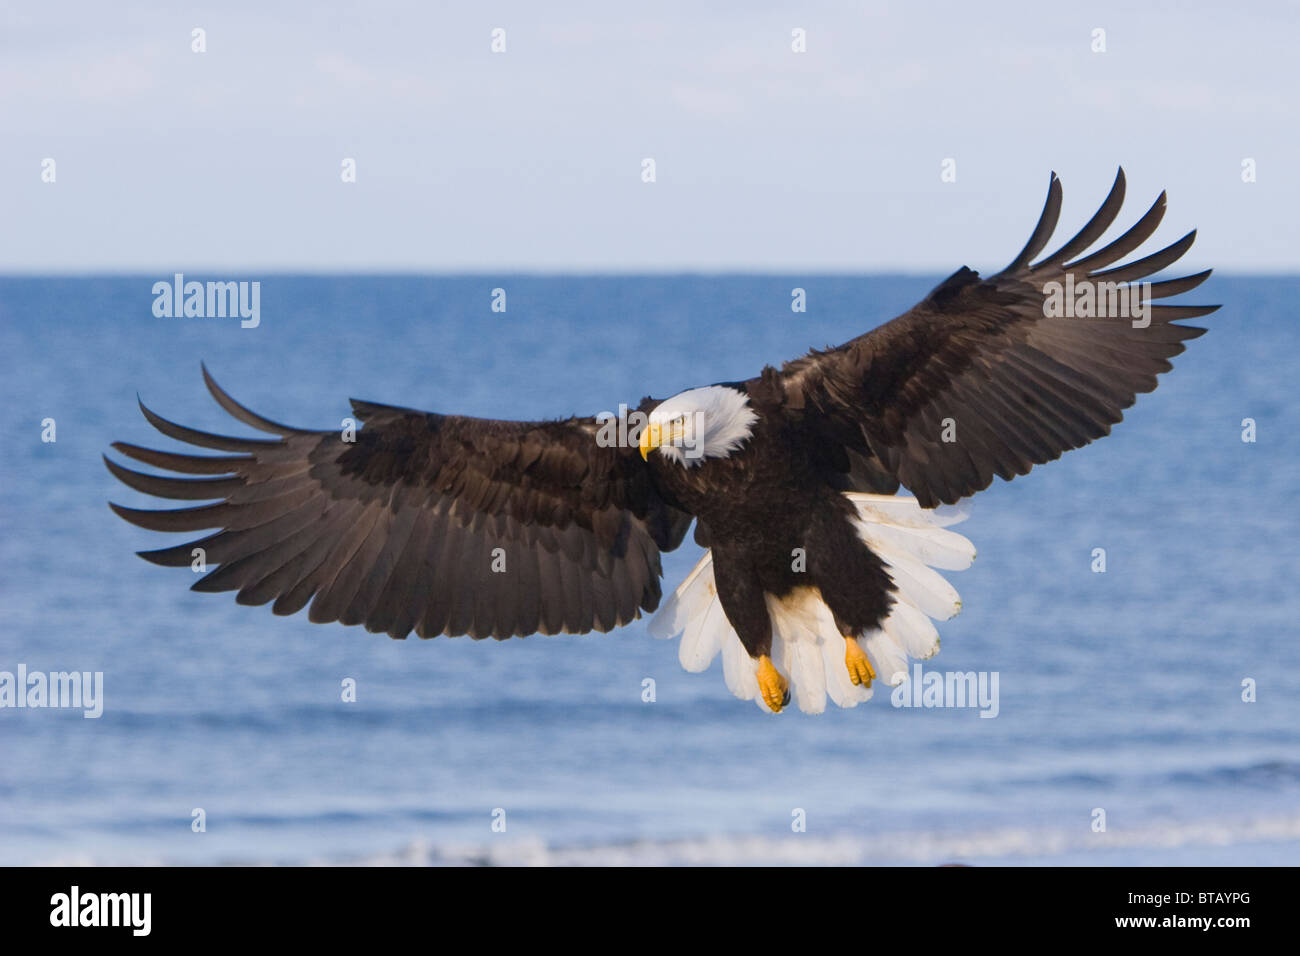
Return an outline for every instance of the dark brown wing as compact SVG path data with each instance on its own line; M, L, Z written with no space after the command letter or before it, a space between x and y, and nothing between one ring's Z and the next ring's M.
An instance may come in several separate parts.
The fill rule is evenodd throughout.
M402 639L413 629L422 637L469 634L477 638L613 629L658 606L661 551L677 547L692 519L661 500L636 449L600 446L594 421L510 422L441 415L354 401L354 413L364 424L348 442L341 432L297 430L260 417L237 403L203 369L211 394L232 417L279 437L265 440L217 436L176 425L141 406L148 421L170 438L227 453L219 457L168 453L115 442L118 452L156 467L204 478L178 478L141 474L105 459L112 474L136 490L170 499L218 500L198 507L158 511L110 507L127 521L151 530L179 532L221 529L206 538L140 555L159 565L191 567L197 547L214 569L192 586L199 591L237 591L239 603L260 605L272 601L275 614L293 614L311 602L310 621L355 624Z
M1139 393L1152 391L1184 341L1203 334L1203 329L1172 324L1175 320L1207 315L1219 306L1149 305L1149 320L1115 308L1120 290L1137 291L1137 283L1178 260L1193 243L1194 231L1169 246L1126 265L1107 268L1139 247L1155 230L1165 212L1165 193L1127 232L1094 253L1083 255L1114 221L1124 198L1125 182L1122 168L1106 201L1084 228L1055 252L1030 265L1054 232L1061 206L1061 185L1053 173L1045 207L1030 241L1006 270L985 280L966 267L950 276L909 312L848 343L786 364L780 374L788 410L855 458L867 486L893 492L901 482L926 507L951 502L987 487L995 474L1008 480L1108 433ZM1085 282L1106 298L1108 317L1062 316L1067 279L1080 294ZM1150 300L1192 290L1209 276L1210 272L1148 284Z

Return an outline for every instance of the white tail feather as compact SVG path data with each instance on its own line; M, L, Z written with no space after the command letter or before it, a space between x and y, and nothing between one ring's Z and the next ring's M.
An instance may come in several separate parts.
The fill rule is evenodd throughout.
M883 623L883 628L911 657L926 660L938 653L940 645L939 635L930 618L912 606L903 602L897 602L889 615Z
M932 566L954 571L969 567L976 551L966 538L945 528L966 519L968 513L959 508L922 509L912 497L847 493L857 511L859 536L884 560L897 589L895 605L879 629L857 636L880 680L893 686L906 674L908 657L927 659L939 651L939 637L930 617L946 620L961 610L959 594ZM773 633L773 661L790 681L792 698L805 713L821 713L828 697L839 707L852 707L871 698L873 690L851 684L845 662L845 642L817 588L801 588L781 599L766 595ZM726 685L738 698L755 700L760 708L767 709L757 688L757 663L750 657L727 619L716 594L711 551L707 551L648 625L653 636L667 638L683 634L678 657L687 671L704 671L721 651Z
M688 626L679 649L679 661L688 672L701 672L706 670L723 646L724 640L734 634L719 601L713 598L703 613ZM690 632L695 625L695 634Z
M661 639L671 638L682 632L687 622L705 610L715 594L713 583L711 551L706 551L696 565L666 602L661 606L649 623L648 629L652 636ZM701 577L707 575L707 581L700 581Z
M878 553L889 551L911 556L932 567L948 570L966 570L976 557L975 551L968 539L954 532L940 528L920 529L896 526L868 524L864 521L859 528L859 535Z
M757 674L758 665L745 649L733 630L724 642L722 651L723 655L724 677L727 687L737 697L745 700L758 699L763 707L758 691Z
M906 678L908 656L904 650L887 632L877 630L869 632L864 643L867 654L872 663L878 679L883 680L888 686L896 686Z
M827 687L826 671L820 647L821 641L819 635L824 625L819 610L825 606L815 588L805 588L782 600L764 595L773 627L773 660L780 671L789 677L792 695L802 711L818 714L824 710Z
M826 677L827 692L835 704L842 708L853 707L870 699L873 695L873 688L852 684L845 662L845 647L843 641L839 642L824 640L820 642Z
M910 558L892 552L880 555L887 563L887 571L897 588L899 597L928 616L940 620L947 620L956 615L961 609L960 597L954 588L939 574L923 564Z

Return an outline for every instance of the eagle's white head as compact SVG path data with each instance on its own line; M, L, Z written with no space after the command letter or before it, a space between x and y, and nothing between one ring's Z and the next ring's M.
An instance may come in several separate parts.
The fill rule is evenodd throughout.
M654 450L685 467L693 467L707 458L726 458L750 437L757 413L750 407L748 397L744 392L725 386L716 385L687 390L666 400L650 412L647 423L640 436L640 452L646 460Z

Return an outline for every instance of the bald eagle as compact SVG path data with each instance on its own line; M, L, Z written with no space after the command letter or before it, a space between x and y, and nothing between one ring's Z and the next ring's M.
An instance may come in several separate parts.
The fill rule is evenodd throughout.
M688 671L703 671L720 652L727 684L736 695L778 713L794 698L805 712L855 705L871 697L873 680L902 681L909 658L928 658L939 649L935 625L961 608L957 593L936 570L965 569L975 555L969 541L950 528L965 515L958 501L1104 435L1201 329L1173 323L1218 307L1150 303L1195 288L1211 273L1145 282L1187 252L1196 233L1126 265L1113 265L1151 237L1165 212L1164 192L1131 228L1099 250L1087 252L1115 220L1126 192L1122 168L1100 210L1061 248L1038 259L1057 225L1063 190L1053 173L1044 209L1028 242L1005 270L987 279L963 266L908 312L838 347L812 353L749 379L690 389L665 400L646 399L622 415L525 422L488 420L352 401L361 428L351 433L297 429L261 417L235 401L202 369L207 388L230 416L275 437L259 439L213 435L170 422L141 405L145 418L163 434L220 455L178 454L115 442L121 455L191 478L141 473L104 458L111 473L131 488L157 497L212 502L169 511L110 507L132 524L163 533L217 529L207 537L140 555L159 566L190 566L198 553L214 568L192 586L197 592L237 591L237 601L291 615L310 604L309 621L357 624L395 638L469 635L476 638L610 631L660 607L661 554L679 547L692 523L705 554L649 624L656 636L682 635L679 658Z

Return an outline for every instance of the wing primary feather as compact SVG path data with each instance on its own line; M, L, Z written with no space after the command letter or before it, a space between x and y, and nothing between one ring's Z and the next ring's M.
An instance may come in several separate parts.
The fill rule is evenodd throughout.
M1039 219L1033 232L1022 250L1002 272L1006 273L1013 272L1027 265L1044 247L1055 230L1060 214L1062 199L1062 188L1058 177L1053 170L1049 182L1049 192Z
M202 376L206 386L213 397L222 408L234 418L257 429L282 436L297 434L304 434L308 432L278 423L258 415L235 400L219 386L209 372L205 363L201 363Z
M244 485L244 479L239 477L217 478L178 478L146 474L122 467L104 455L103 460L110 473L127 486L143 493L174 500L209 500L224 499Z
M251 452L260 449L281 446L283 442L260 439L238 438L213 434L189 428L170 421L159 416L138 400L139 406L146 420L164 435L194 445L218 450Z
M1116 282L1128 282L1146 277L1159 271L1181 258L1193 244L1197 233L1194 228L1177 241L1162 249L1134 262L1104 271L1092 273L1090 277L1095 280L1105 279Z
M123 442L113 442L110 447L126 456L149 465L180 473L218 475L232 473L255 460L252 456L198 456L159 451Z
M1169 297L1189 291L1199 286L1211 275L1213 270L1207 269L1199 273L1181 278L1165 280L1149 284L1149 294L1152 299Z
M1125 196L1126 182L1122 166L1118 171L1110 192L1099 209L1083 228L1059 249L1031 268L1038 269L1045 263L1059 263L1087 249L1106 231L1118 215Z
M1136 249L1152 235L1163 219L1167 206L1167 194L1163 190L1152 205L1132 227L1101 249L1079 260L1064 264L1061 268L1074 273L1087 272L1095 268L1111 264Z

